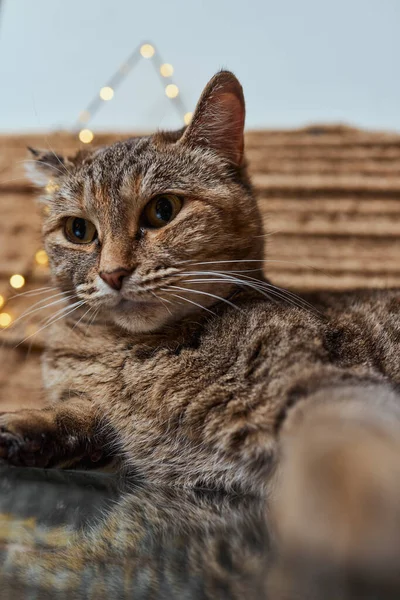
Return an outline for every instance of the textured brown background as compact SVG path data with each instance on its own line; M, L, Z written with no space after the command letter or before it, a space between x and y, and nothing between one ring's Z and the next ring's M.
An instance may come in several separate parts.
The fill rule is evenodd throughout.
M297 290L400 286L400 135L387 133L371 133L349 128L316 126L294 131L263 131L247 133L247 153L268 235L266 270L274 283ZM40 246L40 217L34 201L34 192L24 177L23 161L27 158L26 145L72 153L79 146L74 135L62 133L48 135L2 136L0 143L0 294L10 294L8 279L14 273L26 274L28 283L22 292L47 285L47 269L42 267L32 267L34 253ZM32 335L50 313L39 310L6 331L0 331L0 410L14 409L20 406L39 406L43 403L39 359L43 343L42 334ZM44 296L24 297L10 301L5 308L15 318ZM110 143L116 136L100 135L95 138L96 144ZM15 348L27 335L31 337Z

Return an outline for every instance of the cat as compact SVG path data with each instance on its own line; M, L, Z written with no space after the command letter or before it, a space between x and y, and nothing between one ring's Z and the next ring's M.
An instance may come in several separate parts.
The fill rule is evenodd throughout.
M33 182L44 188L39 201L46 207L42 232L54 282L70 304L59 312L49 330L47 348L43 361L45 387L50 404L44 410L25 410L0 416L0 456L11 465L49 467L100 466L113 459L153 485L209 488L269 498L269 517L286 556L306 551L347 564L398 566L400 553L400 290L376 290L320 295L301 299L272 285L263 275L264 233L244 154L245 103L241 85L233 74L224 70L213 77L204 90L188 127L173 133L159 132L80 153L70 158L34 150Z

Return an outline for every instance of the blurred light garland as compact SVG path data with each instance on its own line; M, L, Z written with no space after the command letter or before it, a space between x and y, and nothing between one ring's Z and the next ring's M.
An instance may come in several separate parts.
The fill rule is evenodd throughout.
M85 144L91 144L95 136L92 130L87 127L88 124L97 113L104 102L108 102L114 98L115 92L125 79L137 65L141 59L150 60L164 88L164 93L171 101L186 126L190 123L193 113L187 111L181 97L179 88L172 80L174 69L170 63L163 62L154 44L147 42L139 45L99 91L89 104L86 109L81 112L76 126L79 140ZM9 300L13 297L12 292L24 288L36 267L47 268L49 260L45 250L38 249L32 262L24 274L16 273L9 278L9 288L7 292L0 295L0 329L6 329L13 324L14 316L6 307ZM46 191L51 193L55 185L51 180L46 187ZM28 325L27 330L32 327ZM167 78L168 83L164 84Z
M48 266L48 259L46 251L41 249L36 252L33 260L24 274L16 273L10 276L9 281L9 287L6 293L0 294L0 329L6 329L11 326L14 320L14 313L5 307L13 297L19 297L13 292L22 290L26 285L32 274L36 266L44 268Z
M85 109L81 112L77 123L78 137L81 142L85 144L91 144L96 134L87 126L100 109L103 103L113 99L117 89L142 59L150 60L164 88L165 94L172 102L180 117L186 125L191 121L192 113L187 111L181 96L179 88L172 80L174 69L170 63L166 63L162 61L161 57L154 44L146 42L136 47L135 49L128 57L94 97ZM166 78L168 82L166 86L165 82Z

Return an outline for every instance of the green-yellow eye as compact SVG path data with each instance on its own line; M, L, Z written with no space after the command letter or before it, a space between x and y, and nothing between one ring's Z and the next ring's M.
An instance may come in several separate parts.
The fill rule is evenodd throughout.
M76 244L88 244L92 242L97 236L97 232L95 226L89 221L85 219L77 217L70 217L65 221L64 230L65 234L68 240Z
M173 194L164 194L154 197L146 206L143 213L143 223L145 227L154 228L160 228L166 225L175 218L181 209L183 203L181 198Z

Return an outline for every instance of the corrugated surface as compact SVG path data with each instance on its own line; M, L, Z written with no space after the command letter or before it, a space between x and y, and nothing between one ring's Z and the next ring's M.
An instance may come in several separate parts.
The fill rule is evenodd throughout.
M267 232L266 271L275 284L300 290L400 286L400 135L389 133L371 133L350 128L315 126L295 131L260 131L247 133L247 154ZM68 154L77 150L76 136L61 133L50 135L2 136L0 142L0 294L7 292L9 275L18 272L30 274L28 290L46 285L47 274L45 269L37 267L31 272L33 254L40 245L40 219L35 206L32 189L23 176L23 162L27 157L26 146L55 149ZM31 336L33 332L43 325L44 313L38 310L9 331L0 333L4 345L0 347L0 403L2 410L15 407L17 402L32 406L41 403L41 389L38 359L42 344L41 334ZM24 296L6 306L15 318L41 297ZM98 144L110 143L117 136L103 135L96 138ZM31 335L17 349L12 347Z

